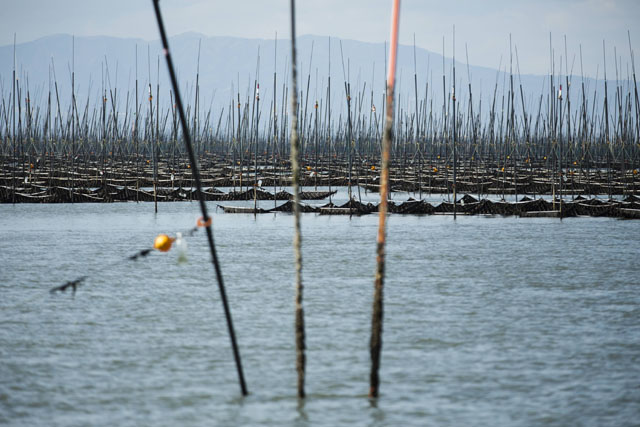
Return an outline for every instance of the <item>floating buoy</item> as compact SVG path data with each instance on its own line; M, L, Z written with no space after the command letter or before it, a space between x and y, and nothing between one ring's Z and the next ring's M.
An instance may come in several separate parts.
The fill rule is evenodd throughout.
M178 264L184 264L188 262L187 255L187 244L185 240L182 236L182 233L178 232L176 235L176 241L175 241L177 252L178 250Z
M437 167L433 167L433 172L437 173L438 171Z
M634 169L633 172L634 175L637 175L638 174L638 170L636 169Z
M310 171L312 169L310 168L312 167L308 166L306 167L307 171Z
M501 171L504 172L505 170L504 166L503 168L502 166Z
M160 234L155 238L154 243L154 248L162 252L168 252L171 248L172 244L175 239L165 234Z
M371 170L375 170L375 165L372 165L371 168Z
M198 227L207 227L211 226L212 222L212 218L210 216L207 221L206 220L205 222L203 217L199 217L201 218L198 218L196 223Z

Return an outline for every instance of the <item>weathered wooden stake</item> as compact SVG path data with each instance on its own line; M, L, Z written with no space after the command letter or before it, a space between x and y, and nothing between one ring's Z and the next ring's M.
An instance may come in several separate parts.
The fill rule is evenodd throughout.
M375 274L372 322L372 330L370 344L371 364L369 397L377 399L379 391L379 372L382 341L383 306L383 292L385 261L385 246L386 224L387 204L389 188L389 172L390 152L392 139L394 86L398 39L399 12L400 0L393 0L391 27L391 36L389 64L387 83L386 115L385 128L383 136L381 165L382 167L380 185L379 225L377 239L377 265Z
M292 172L292 182L294 198L294 239L293 243L294 249L296 277L295 310L296 368L298 376L297 386L298 398L305 398L304 382L305 378L305 368L306 364L305 347L304 313L302 305L303 294L302 273L301 235L300 224L300 205L299 182L300 167L299 160L298 113L297 83L296 43L295 22L295 0L291 0L290 5L291 19L292 77L291 108L292 112L291 129L291 151L290 155Z

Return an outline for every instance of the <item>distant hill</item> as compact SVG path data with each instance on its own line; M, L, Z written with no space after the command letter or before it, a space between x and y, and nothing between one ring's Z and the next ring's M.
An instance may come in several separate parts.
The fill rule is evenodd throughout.
M27 81L31 97L37 103L45 99L54 70L62 105L69 105L71 94L71 69L75 67L75 85L79 104L85 104L89 94L92 106L99 101L102 88L118 89L119 104L123 109L129 93L129 106L135 98L136 52L139 101L144 105L150 80L155 94L159 68L161 102L168 102L169 88L165 62L161 55L159 42L128 38L100 37L75 37L59 34L16 45L18 75L24 89ZM242 101L252 96L254 83L258 70L262 113L268 115L273 93L274 59L277 64L277 104L282 104L284 84L290 85L290 41L236 38L232 37L209 37L195 33L186 33L171 38L170 42L181 85L182 96L193 102L198 59L198 49L200 45L200 64L201 110L228 108L232 98L237 99L238 87ZM306 35L298 38L299 89L305 95L309 92L308 109L318 98L325 98L330 65L332 106L338 113L345 108L344 87L345 77L350 83L353 98L362 91L362 104L368 109L373 89L373 102L380 106L384 92L385 44L335 39ZM415 52L419 101L424 100L428 85L428 102L436 112L442 111L443 87L443 56L417 47ZM474 109L482 98L482 113L488 113L497 81L497 105L509 88L508 59L499 65L503 71L470 65ZM521 75L514 74L517 112L521 115L522 109L518 86L521 81L528 114L536 115L543 95L542 112L549 93L549 76ZM414 78L414 47L402 45L399 50L397 79L400 106L410 112L415 111ZM0 47L0 74L4 99L10 94L13 63L13 45ZM467 64L457 60L456 65L457 98L465 109L469 98ZM452 59L444 58L447 97L452 85ZM595 88L595 81L587 78L586 83L591 97ZM573 87L579 88L580 78L573 76ZM572 96L578 104L578 89L572 89ZM72 60L72 45L75 53Z

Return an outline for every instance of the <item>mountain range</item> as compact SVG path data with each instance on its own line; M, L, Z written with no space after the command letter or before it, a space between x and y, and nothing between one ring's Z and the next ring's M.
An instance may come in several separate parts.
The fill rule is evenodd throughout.
M147 41L140 39L97 36L81 37L58 34L15 45L16 70L22 90L29 89L32 102L44 102L50 86L57 82L61 105L69 105L71 97L71 77L73 72L75 93L78 101L98 105L102 91L117 91L119 109L134 103L136 75L138 80L139 102L146 102L149 82L155 91L159 82L161 103L169 103L169 80L159 40ZM185 33L170 38L171 51L177 70L183 98L190 104L195 98L195 83L198 76L201 110L228 108L233 99L237 101L238 91L243 102L253 97L255 83L260 85L261 108L272 103L274 70L276 74L277 105L281 105L285 86L290 86L291 72L290 65L291 43L286 39L274 40L227 37L210 37L196 33ZM345 109L345 82L349 83L352 96L360 96L363 105L382 104L387 47L385 43L371 43L308 35L303 35L297 41L299 88L310 109L315 100L326 99L327 83L330 75L332 108ZM511 59L506 57L494 69L468 64L458 56L455 62L456 94L463 107L468 103L470 80L475 108L487 113L496 93L499 107L508 93L512 68L516 110L522 113L519 85L522 84L526 113L536 115L539 108L545 111L550 91L549 76L519 74L516 55ZM452 91L453 60L447 56L411 46L401 45L398 54L397 88L399 106L412 113L415 109L416 82L419 102L428 96L428 106L437 112L442 111L442 99ZM0 91L6 100L10 97L14 55L14 45L0 46ZM597 86L598 96L602 100L603 81L585 77L585 85L591 98ZM573 83L572 97L578 105L581 77L575 75L570 78ZM554 78L566 83L566 77L557 71Z

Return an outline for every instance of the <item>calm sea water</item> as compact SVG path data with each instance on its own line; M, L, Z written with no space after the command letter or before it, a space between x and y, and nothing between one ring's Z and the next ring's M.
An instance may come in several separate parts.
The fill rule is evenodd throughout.
M214 230L250 394L242 399L204 232L188 238L188 264L178 264L175 251L129 262L126 257L151 245L157 233L189 230L199 215L197 203L162 203L155 215L152 203L49 205L0 205L0 424L20 426L152 425L157 426L236 425L454 425L546 425L623 426L640 424L640 222L601 218L525 219L510 217L390 216L380 399L374 404L368 400L369 344L377 215L350 218L303 215L303 271L307 343L307 399L303 404L296 399L293 286L292 215L286 214L256 216L223 214L208 203L214 213ZM84 275L89 277L73 299L69 293L50 295L49 288Z

